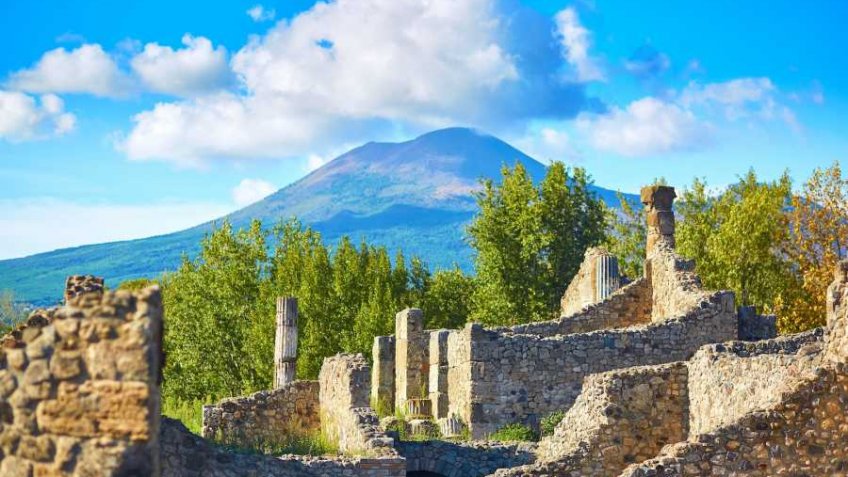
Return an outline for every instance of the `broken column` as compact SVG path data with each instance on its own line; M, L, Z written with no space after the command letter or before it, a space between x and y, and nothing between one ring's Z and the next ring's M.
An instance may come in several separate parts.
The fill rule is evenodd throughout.
M297 320L298 316L297 299L292 297L278 297L276 304L276 318L275 351L274 357L275 363L274 388L278 389L294 381L296 370L297 336Z
M604 300L622 286L619 272L617 258L605 249L601 247L591 247L586 250L583 261L577 273L569 284L561 300L561 315L565 316L578 312L587 306Z
M620 278L617 258L613 255L609 253L605 253L596 257L595 268L595 283L594 298L595 302L600 302L604 300L617 290L620 286Z
M647 234L646 255L650 257L659 244L664 244L672 248L675 244L674 236L675 228L675 221L672 207L676 195L673 187L658 185L641 188L641 202L645 205L647 216Z
M67 277L64 295L64 300L66 305L73 298L82 294L95 293L102 297L104 290L104 278L88 275L72 275Z
M447 346L448 338L450 334L450 330L443 329L429 332L429 396L432 408L432 417L437 419L447 417L449 404L448 397L448 384L447 377L448 369Z
M379 409L378 413L383 412L391 413L394 405L395 397L395 338L392 336L377 336L374 340L372 351L373 363L371 393L372 406L375 410Z
M403 310L396 315L395 332L395 345L396 349L395 364L395 403L396 409L406 411L408 400L426 398L428 373L428 349L427 336L423 328L423 313L420 309L408 308Z

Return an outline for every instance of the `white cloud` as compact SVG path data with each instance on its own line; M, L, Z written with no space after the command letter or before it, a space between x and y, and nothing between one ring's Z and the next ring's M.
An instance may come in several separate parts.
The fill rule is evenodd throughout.
M272 184L266 181L258 179L251 179L247 178L242 180L232 191L232 197L234 202L237 206L242 207L256 202L277 191L277 188Z
M121 72L114 60L97 44L86 44L69 51L62 47L46 52L33 67L16 72L11 75L7 86L13 89L37 93L89 93L97 96L112 97L124 95L129 91L131 82L127 76Z
M793 111L779 101L777 89L771 80L765 77L752 78L748 77L717 83L711 83L702 85L696 82L690 82L680 95L679 102L687 108L704 108L709 112L716 109L722 113L727 120L734 121L742 119L780 120L794 130L799 130L800 126Z
M64 103L59 97L51 94L41 96L39 104L34 97L20 92L0 90L0 140L4 139L15 142L45 138L52 135L62 135L74 129L76 118L73 114L64 112Z
M581 156L566 129L567 124L560 122L527 131L523 136L512 139L510 142L518 148L532 157L544 163L555 160L562 161L570 161L579 160Z
M56 249L94 243L99 243L147 237L176 231L220 217L234 209L231 204L177 202L145 205L124 205L74 202L55 198L0 199L0 259L13 258ZM63 232L59 234L44 234L45 223Z
M341 0L331 3L320 3L290 21L281 21L264 36L255 38L232 58L232 66L242 84L244 94L223 93L174 103L162 103L135 116L133 128L123 146L131 159L158 159L190 164L216 157L240 158L301 156L315 151L318 139L342 142L358 139L368 127L398 121L430 127L486 117L487 107L498 99L498 88L519 78L513 59L499 44L499 21L491 0L435 0L427 3L414 0Z
M226 49L221 46L214 48L210 40L203 37L195 37L187 34L182 37L182 42L185 48L175 50L170 47L152 43L146 44L142 52L135 56L131 61L132 68L146 87L151 91L183 96L194 96L219 89L227 85L231 78L231 73L228 66Z
M564 55L567 62L575 68L577 80L583 82L605 80L605 74L598 60L589 54L589 50L591 46L591 33L580 22L576 9L571 6L557 13L555 18L559 37L564 49Z
M263 5L257 4L246 11L247 15L255 22L260 22L269 21L274 19L276 15L276 11L273 9L266 9Z
M697 119L693 113L677 105L651 97L647 97L631 103L626 109L614 108L607 114L595 118L583 117L578 119L577 125L588 137L590 142L596 149L613 152L625 156L643 156L697 148L708 142L710 129L709 125Z
M310 172L319 168L328 162L330 159L317 154L310 154L307 158L306 170Z

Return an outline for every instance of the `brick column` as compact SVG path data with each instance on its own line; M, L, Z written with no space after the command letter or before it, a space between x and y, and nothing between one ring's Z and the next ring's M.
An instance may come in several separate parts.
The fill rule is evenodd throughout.
M274 358L275 362L274 388L277 389L295 381L298 332L297 327L298 312L297 307L297 299L292 297L281 297L277 299L275 346Z
M641 201L646 208L647 216L647 236L646 255L650 257L658 245L663 242L673 248L675 244L674 236L675 228L675 221L673 211L673 202L676 196L674 187L655 185L641 188Z
M374 339L372 350L373 361L371 393L372 406L379 406L385 410L391 411L395 401L395 337L391 336L379 336Z
M427 336L423 329L423 313L420 309L408 308L403 310L396 315L395 334L395 345L396 349L395 362L395 409L406 410L406 400L416 398L425 398L427 393L428 361L428 344L426 340Z
M449 406L448 397L448 383L447 379L448 369L447 347L448 337L450 334L450 330L442 330L430 331L429 338L429 396L431 403L433 417L437 419L448 417Z

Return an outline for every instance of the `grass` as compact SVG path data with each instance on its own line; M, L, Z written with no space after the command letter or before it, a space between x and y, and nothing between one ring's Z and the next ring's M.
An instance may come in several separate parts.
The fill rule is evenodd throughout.
M538 435L529 426L515 423L517 424L509 424L501 428L489 435L489 440L509 442L512 441L534 441L538 440Z
M192 433L200 435L202 424L202 406L207 403L213 401L197 400L179 400L163 396L161 411L162 415L181 421Z
M280 436L274 439L263 438L259 437L248 441L242 440L237 443L218 442L222 445L236 452L255 454L261 454L277 456L285 454L291 454L317 456L329 455L338 453L338 448L319 431L307 434Z

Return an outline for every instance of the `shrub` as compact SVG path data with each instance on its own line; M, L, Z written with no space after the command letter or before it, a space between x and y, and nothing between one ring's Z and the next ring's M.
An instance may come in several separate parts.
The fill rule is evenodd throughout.
M561 421L565 415L565 411L555 411L541 419L540 425L541 435L546 436L553 435L556 427Z
M538 440L537 434L528 426L516 423L504 426L489 436L489 439L495 441L533 441Z

